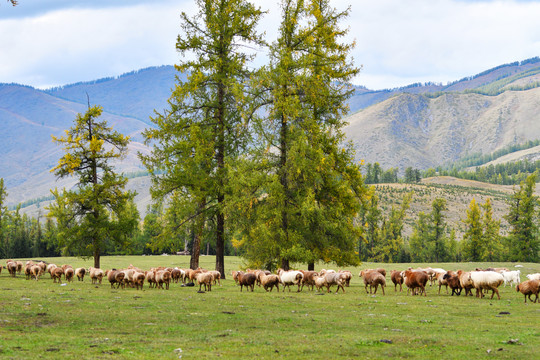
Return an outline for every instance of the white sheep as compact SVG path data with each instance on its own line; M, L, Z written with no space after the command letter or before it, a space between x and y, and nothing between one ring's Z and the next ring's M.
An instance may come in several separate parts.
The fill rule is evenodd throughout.
M516 270L514 271L504 271L500 273L502 274L504 281L504 286L506 286L508 282L509 283L514 286L519 284L521 282L520 277L520 270Z
M532 274L528 274L526 277L530 280L540 280L540 273L536 273Z
M492 290L492 294L491 298L492 300L495 293L496 293L500 301L500 295L498 289L498 287L504 283L504 277L499 273L491 271L473 271L469 273L469 278L472 282L476 290L476 296L483 298L484 296L482 290Z
M288 287L290 292L290 285L298 285L298 289L297 292L300 292L300 288L303 277L303 276L302 272L293 270L291 271L285 271L281 268L278 272L278 276L280 277L280 280L284 287L282 288Z

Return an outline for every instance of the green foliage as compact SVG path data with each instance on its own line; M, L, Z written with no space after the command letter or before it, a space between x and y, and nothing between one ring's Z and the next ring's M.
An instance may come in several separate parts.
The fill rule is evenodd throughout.
M269 46L270 64L262 69L254 79L253 86L261 96L265 116L258 119L253 124L255 142L246 157L239 160L235 191L238 195L237 202L232 208L238 229L235 244L251 264L272 268L279 266L288 268L290 262L313 263L320 260L325 262L334 261L341 265L359 262L354 252L360 231L354 224L354 218L365 191L358 165L354 164L354 154L351 144L345 144L342 116L347 112L345 102L353 90L348 81L358 72L347 57L353 45L339 42L347 32L339 28L339 22L348 15L348 11L340 12L330 7L328 1L282 1L282 18L277 41Z
M538 237L538 221L537 208L538 200L534 192L537 174L535 173L527 177L526 181L521 183L519 190L515 190L509 202L510 209L506 219L510 225L510 232L508 236L509 254L510 260L515 261L526 261L535 262L539 260L540 241Z
M100 267L100 255L112 242L126 246L129 235L138 227L139 214L133 202L134 193L124 191L127 180L114 172L111 161L124 158L127 151L128 138L108 127L107 122L96 120L102 114L102 108L94 105L84 115L78 114L72 127L66 131L63 137L53 137L54 141L64 146L65 153L53 171L58 178L73 176L78 180L76 189L59 192L57 188L52 192L56 201L48 207L50 217L56 218L58 226L58 244L65 254L69 253L84 257L94 256L94 267Z
M169 109L152 119L155 128L147 129L144 134L146 143L153 146L152 154L140 157L153 179L152 196L160 201L171 198L171 209L167 211L164 223L169 229L162 236L177 232L180 227L187 225L195 228L194 248L191 267L197 267L199 248L206 222L215 218L216 223L215 230L217 258L216 269L225 277L223 259L225 247L225 209L230 178L228 173L229 165L238 155L248 141L247 125L250 115L246 83L250 76L248 65L253 57L241 51L244 45L259 45L263 42L255 30L262 13L246 0L197 0L198 14L193 19L182 13L182 35L178 36L176 47L184 59L176 68L180 71L189 74L186 81L177 78L177 84L169 101Z

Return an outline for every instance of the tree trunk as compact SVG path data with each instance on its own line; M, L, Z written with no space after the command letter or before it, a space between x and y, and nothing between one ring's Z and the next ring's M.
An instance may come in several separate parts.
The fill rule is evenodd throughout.
M281 268L285 271L291 270L290 269L289 260L287 259L282 259L281 264Z
M190 268L195 270L199 267L200 247L201 239L203 234L205 221L205 216L201 213L196 221L197 221L196 226L194 226L194 230L195 234L193 241L193 246L190 263ZM206 205L206 201L204 199L199 203L198 209L199 213Z
M308 271L314 271L314 263L309 263L308 266Z
M100 249L98 248L94 248L94 268L100 268Z

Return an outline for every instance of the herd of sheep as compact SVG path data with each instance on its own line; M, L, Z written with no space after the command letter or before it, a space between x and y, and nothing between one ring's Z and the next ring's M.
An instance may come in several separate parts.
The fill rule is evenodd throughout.
M7 260L6 269L13 278L24 271L26 278L38 280L45 273L49 273L54 282L61 282L62 275L67 282L73 281L75 277L82 282L87 273L93 284L100 284L105 276L112 287L132 287L141 290L145 282L152 288L168 289L171 282L182 282L183 286L193 286L197 283L200 290L211 291L212 285L221 284L221 274L217 271L209 271L199 268L195 270L165 267L159 267L144 271L132 265L125 269L114 269L105 271L97 268L74 268L70 265L59 266L42 262L27 261L25 265L20 261ZM529 280L520 282L520 270L511 271L506 268L490 268L467 272L461 270L453 271L430 267L414 269L410 268L404 271L392 270L390 276L396 291L398 284L401 292L404 283L412 295L426 295L426 286L428 282L439 286L439 295L442 286L452 289L452 295L460 295L463 289L466 295L473 295L471 290L476 289L476 297L484 297L484 292L492 291L491 298L496 294L500 300L498 288L503 284L516 286L516 291L523 294L526 302L528 297L531 302L539 302L540 282L540 273L526 275ZM232 277L242 292L244 288L253 291L256 284L269 292L282 286L282 291L293 286L297 286L297 292L302 291L306 286L310 291L324 289L329 293L332 286L337 286L336 293L348 287L353 276L350 271L322 270L318 272L312 271L279 269L276 275L269 271L248 269L244 271L232 271ZM359 275L363 280L366 292L376 294L379 285L384 296L386 284L386 269L363 269ZM531 294L536 296L533 301Z

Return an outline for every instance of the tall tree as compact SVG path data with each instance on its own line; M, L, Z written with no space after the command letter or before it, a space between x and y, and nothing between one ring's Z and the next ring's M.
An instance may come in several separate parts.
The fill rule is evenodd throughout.
M377 261L386 262L399 262L401 253L403 252L404 245L404 241L402 234L406 213L410 206L414 192L411 192L404 195L401 205L398 209L393 204L388 219L383 223L382 232L379 243L377 243L374 251L375 255L374 257Z
M484 204L482 204L483 214L482 218L483 234L483 247L484 251L482 255L482 260L491 262L502 260L504 250L501 243L500 228L500 220L495 220L493 217L493 209L491 199L487 198Z
M433 242L434 257L436 262L443 261L445 256L447 252L446 239L446 225L444 213L447 209L446 200L442 198L436 198L432 203L432 212L430 213L432 233L432 237L431 241Z
M242 178L238 186L244 189L245 198L240 209L250 209L242 218L249 218L243 224L242 239L238 241L249 261L256 265L288 269L291 262L305 262L311 268L316 260L335 261L339 264L353 264L358 261L354 253L359 231L352 222L359 209L359 198L366 195L358 165L353 163L354 153L352 147L344 143L342 118L347 109L345 103L351 92L348 82L359 71L349 62L348 55L353 45L338 42L347 32L339 28L339 22L348 15L348 11L337 11L329 6L329 2L324 0L303 1L284 0L282 4L282 19L277 40L269 48L270 65L263 69L257 79L267 104L265 115L255 125L257 143L246 162L252 162L253 176Z
M7 222L9 214L7 207L5 206L5 202L8 194L6 189L4 185L4 179L0 177L0 257L4 258L8 258L7 251L8 244L7 233Z
M253 57L243 52L244 46L258 45L262 43L261 37L256 33L256 26L263 13L246 0L197 0L198 14L192 18L182 12L182 34L178 36L176 49L182 56L182 61L176 68L188 75L186 82L177 78L177 84L169 101L169 109L153 119L155 129L148 129L145 133L147 143L153 145L152 155L141 157L153 176L153 196L159 198L175 197L180 208L175 211L179 216L174 227L196 223L196 239L199 244L206 219L216 217L216 268L224 279L225 219L225 208L229 183L228 164L237 157L246 141L246 82L250 76L248 66Z
M509 240L510 250L510 260L515 261L526 261L533 262L538 261L539 257L540 243L538 236L537 213L536 214L537 201L537 197L534 193L537 175L535 173L526 177L526 180L521 182L519 190L515 190L509 202L510 207L509 212L505 217L510 226Z
M49 206L49 216L57 219L59 230L59 244L63 249L79 256L94 258L94 267L100 268L100 257L108 241L125 242L128 235L137 228L139 214L132 212L128 217L126 209L136 194L124 190L127 179L115 172L111 161L125 158L129 138L113 130L105 120L98 120L102 113L102 108L98 106L89 107L84 115L78 114L72 127L65 131L65 136L57 137L53 136L53 141L63 146L65 154L61 157L57 166L51 170L59 178L74 177L78 180L74 190L52 191L56 201Z
M470 203L467 212L467 217L463 221L466 226L466 230L463 236L462 252L465 260L472 261L482 261L484 250L484 238L482 222L482 216L480 208L475 199L473 198Z

